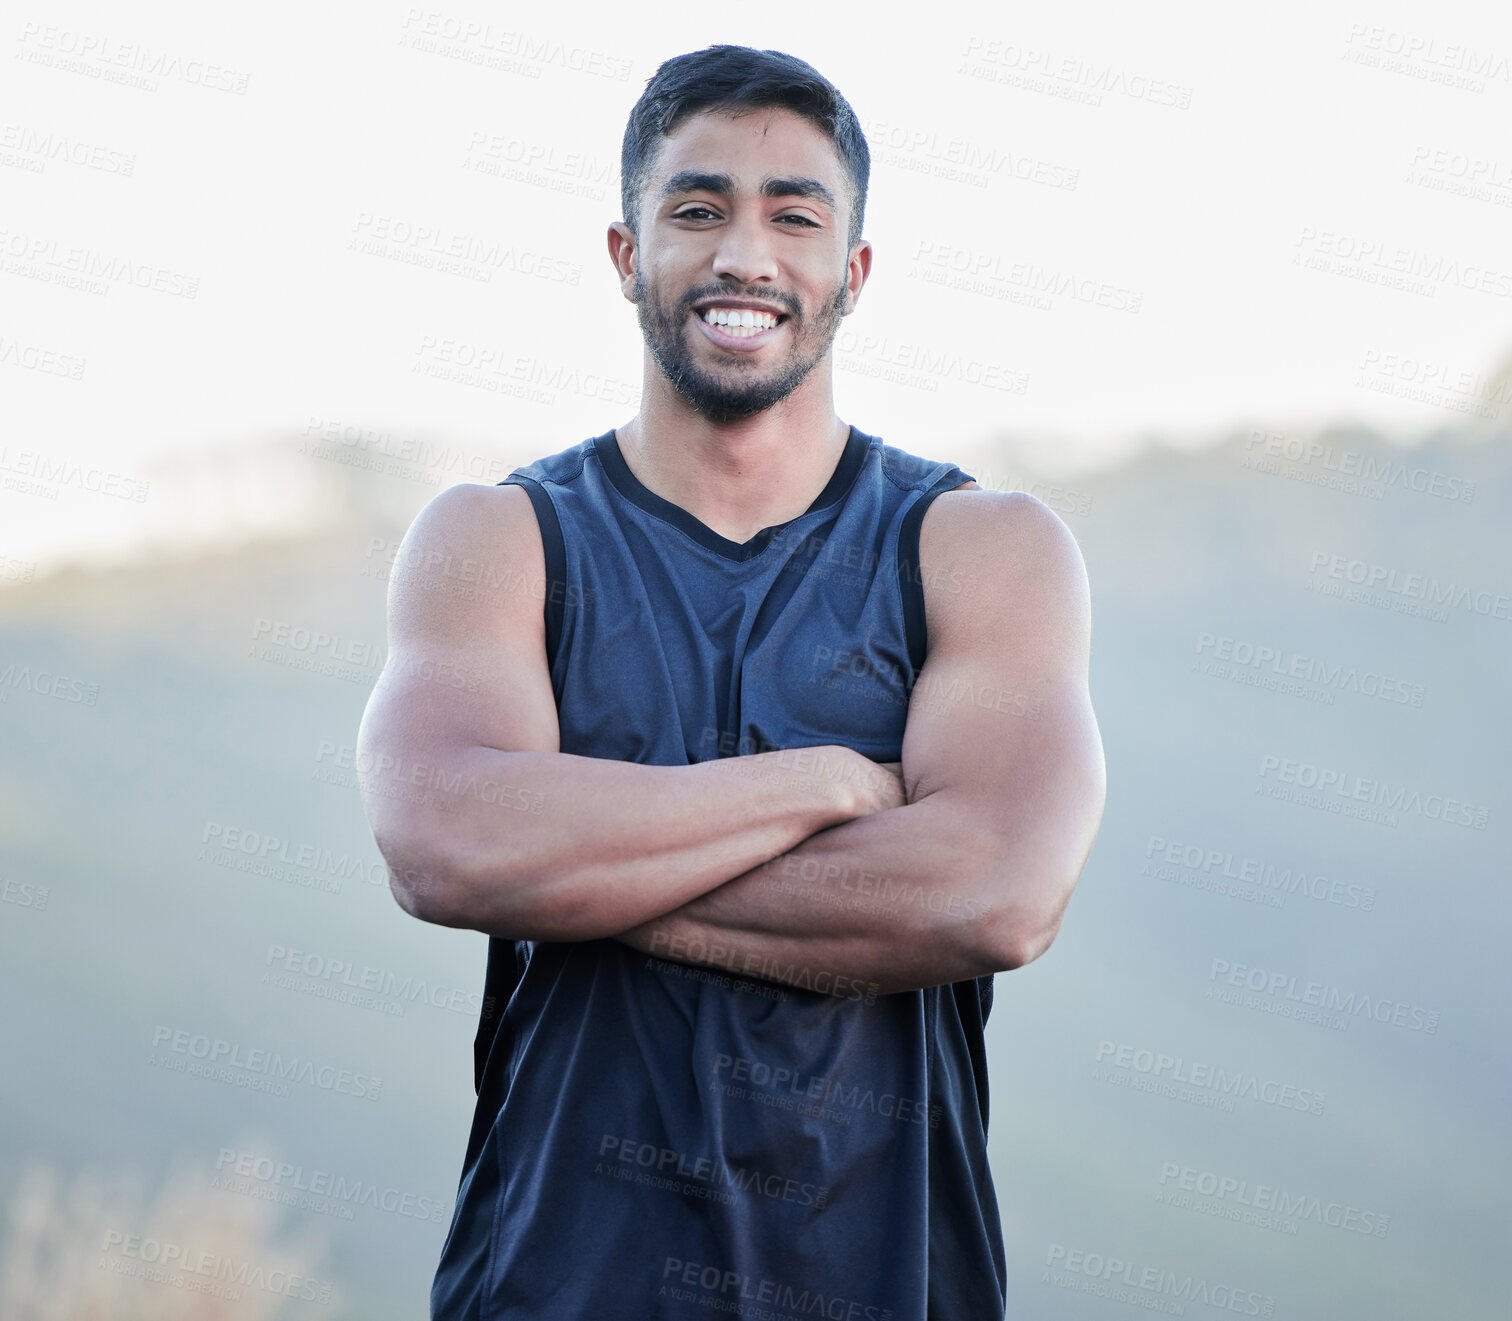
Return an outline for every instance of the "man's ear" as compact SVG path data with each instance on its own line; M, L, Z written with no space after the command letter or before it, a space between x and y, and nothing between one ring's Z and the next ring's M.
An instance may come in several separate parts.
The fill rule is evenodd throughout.
M852 250L847 269L847 280L843 314L848 315L855 309L861 290L869 276L872 254L872 248L869 242L863 239L858 241Z
M638 246L635 233L625 221L616 221L609 224L607 236L609 255L619 277L623 295L629 301L634 301L635 274L638 260Z

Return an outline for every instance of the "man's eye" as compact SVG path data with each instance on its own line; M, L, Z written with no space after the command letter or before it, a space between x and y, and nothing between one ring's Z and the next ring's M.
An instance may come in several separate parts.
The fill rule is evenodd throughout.
M788 213L777 218L786 221L797 221L801 225L817 228L820 227L817 222L806 216L794 213Z
M687 219L698 218L698 213L702 213L703 216L714 216L715 214L711 209L703 206L695 206L675 214L674 218L681 219Z

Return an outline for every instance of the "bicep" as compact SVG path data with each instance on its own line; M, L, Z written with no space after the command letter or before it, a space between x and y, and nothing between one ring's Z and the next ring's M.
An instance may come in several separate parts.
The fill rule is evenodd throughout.
M388 613L389 653L363 718L358 747L359 767L371 778L418 776L451 754L477 747L508 751L558 751L559 727L544 642L545 570L540 534L529 499L519 487L461 486L441 493L416 518L399 549L390 583ZM392 811L393 796L374 793L369 804L371 816Z
M1105 773L1102 747L1089 695L1090 599L1084 564L1072 535L1047 507L1027 495L995 493L955 497L955 504L930 511L921 528L920 560L925 586L929 649L911 694L902 757L910 801L943 794L969 828L982 831L991 850L1047 877L1042 906L1058 912L1091 847L1103 806Z

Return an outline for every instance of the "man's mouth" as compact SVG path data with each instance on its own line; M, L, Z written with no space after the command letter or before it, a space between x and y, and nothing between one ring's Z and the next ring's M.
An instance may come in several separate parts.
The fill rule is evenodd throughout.
M714 329L716 335L736 340L753 338L764 335L774 329L786 319L786 315L748 308L722 306L718 304L698 310L697 314L703 324Z

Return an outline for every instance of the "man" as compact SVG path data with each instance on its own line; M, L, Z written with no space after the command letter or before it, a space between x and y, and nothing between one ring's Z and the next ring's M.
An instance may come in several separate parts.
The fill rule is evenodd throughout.
M623 220L609 226L608 252L647 341L641 411L625 425L519 469L497 487L456 486L435 498L410 529L390 595L390 655L359 734L365 803L399 903L416 918L491 935L474 1070L478 1099L455 1210L432 1290L433 1316L451 1321L824 1316L870 1321L985 1321L1003 1317L1006 1269L986 1142L988 1103L983 1036L995 972L1023 966L1047 948L1094 841L1106 775L1088 692L1089 595L1080 552L1063 524L1032 496L983 491L955 464L921 459L841 422L833 408L831 342L865 285L873 253L860 234L870 158L850 106L813 68L785 54L722 45L664 62L631 113L623 149Z

